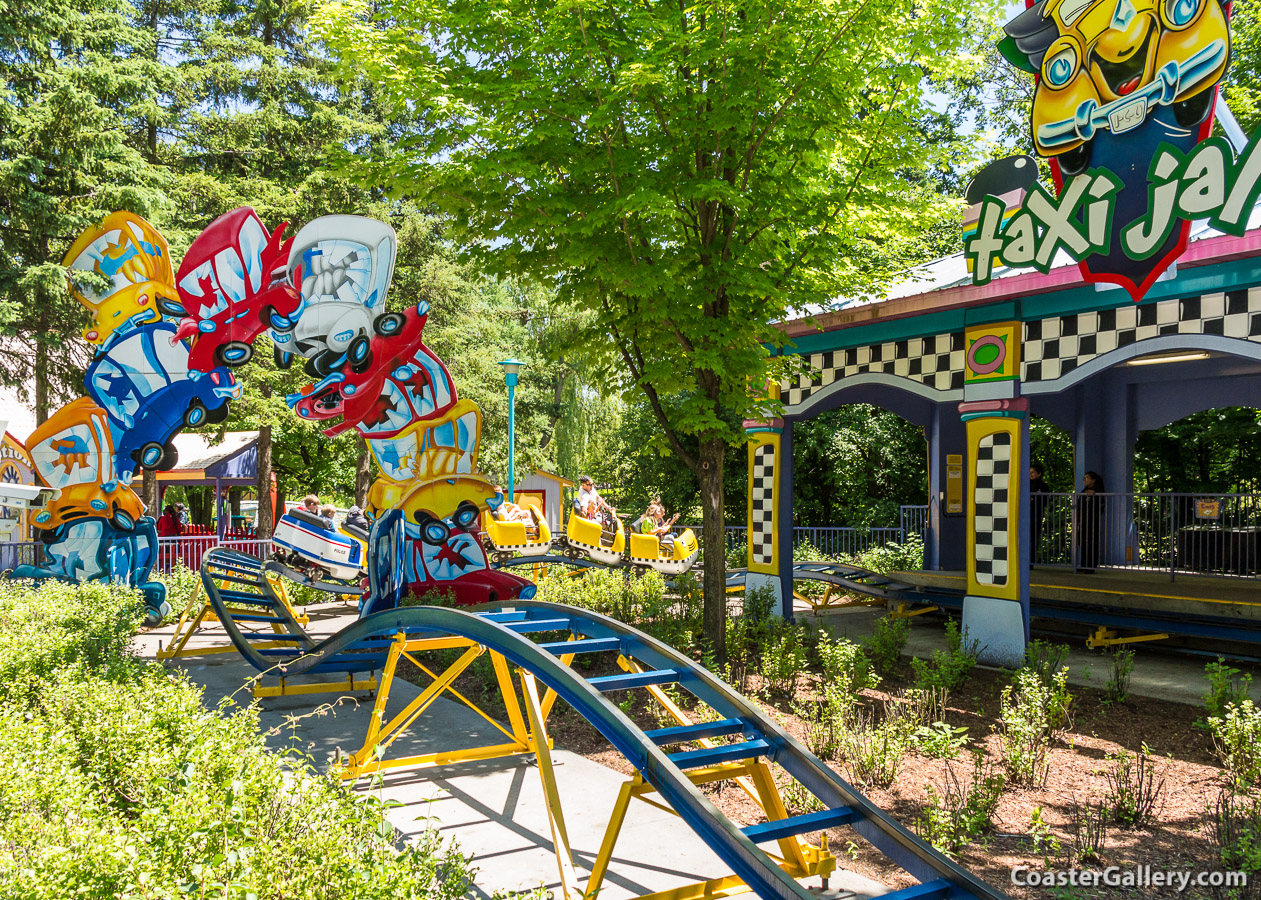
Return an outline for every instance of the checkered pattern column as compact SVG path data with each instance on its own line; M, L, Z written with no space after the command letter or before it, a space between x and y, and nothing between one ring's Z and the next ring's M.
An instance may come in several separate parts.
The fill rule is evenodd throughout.
M749 570L770 575L778 574L778 522L777 507L779 500L778 478L782 475L779 457L781 450L781 433L777 429L750 432L751 442L749 449L748 536Z
M995 433L983 437L978 443L975 477L976 483L973 500L973 523L975 542L976 581L981 584L1000 586L1006 585L1008 578L1008 538L1010 529L1009 508L1012 440L1008 433Z
M781 394L787 406L794 407L832 383L858 374L877 373L904 377L940 391L962 389L965 346L963 332L922 337L812 354L808 359L813 373L781 382Z

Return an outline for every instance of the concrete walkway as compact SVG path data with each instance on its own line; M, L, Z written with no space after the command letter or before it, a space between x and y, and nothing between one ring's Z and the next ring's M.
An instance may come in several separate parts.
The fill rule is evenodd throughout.
M414 835L431 826L457 842L462 852L473 856L478 896L559 885L539 775L530 758L517 757L400 772L361 783L362 788L398 804L387 815L403 836ZM731 873L706 845L678 818L646 803L633 802L600 895L601 900L621 900ZM309 755L320 764L360 749L367 727L373 702L365 697L318 694L263 699L260 703L260 725L274 749L294 748ZM558 784L579 879L585 881L602 843L608 817L625 776L560 747L554 754ZM440 698L391 749L390 757L501 743L503 736L470 709L453 701ZM244 684L255 673L235 652L182 658L173 662L204 690L204 703L211 708L228 695L247 705L251 696ZM308 607L312 636L330 635L353 621L353 611L342 603ZM888 888L860 876L837 871L825 896L870 898L887 892ZM171 626L142 634L137 640L139 652L151 658L171 640ZM399 678L392 689L387 716L403 708L421 692ZM222 630L206 629L189 644L192 648L226 643ZM818 878L805 882L818 893Z

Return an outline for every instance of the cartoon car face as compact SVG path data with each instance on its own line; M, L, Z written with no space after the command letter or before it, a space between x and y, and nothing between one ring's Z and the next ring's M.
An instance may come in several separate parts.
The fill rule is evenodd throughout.
M302 356L308 360L307 372L321 379L347 364L362 372L372 367L371 335L396 335L405 324L403 315L385 312L385 297L392 277L397 243L393 229L386 223L357 216L327 216L312 221L295 235L288 261L289 283L300 289L301 301L292 333L273 329L272 335L279 353Z
M117 530L130 531L143 514L143 504L135 493L116 479L112 437L105 411L88 398L79 398L61 409L34 431L28 440L33 463L43 483L62 491L45 509L30 510L29 522L35 528L50 532L69 522L90 518L104 518Z
M169 470L177 461L170 440L180 429L221 421L228 415L227 400L239 398L242 389L228 369L220 367L206 374L188 368L188 345L176 337L176 326L165 322L117 331L88 369L85 381L89 394L107 413L114 438L116 468L120 481L129 484L137 466Z
M1205 121L1211 112L1215 86L1227 68L1230 43L1225 11L1219 0L1042 0L1004 25L1007 36L998 46L1011 63L1039 76L1031 121L1035 146L1040 155L1059 158L1068 175L1083 172L1089 163L1089 142L1101 129L1119 134L1141 125L1159 106L1171 107L1178 125L1188 129Z
M252 208L240 207L218 218L196 238L182 262L176 278L179 297L188 314L181 322L179 337L193 339L188 367L206 373L218 366L238 366L247 363L253 354L252 341L269 326L284 331L293 328L292 316L300 303L297 291L288 283L286 266L291 240L282 244L285 222L271 235Z
M62 263L69 268L72 294L92 313L92 320L83 332L84 340L98 345L104 343L115 330L127 323L137 325L160 320L163 315L183 315L176 290L169 249L164 238L143 218L127 212L116 212L82 234L66 253ZM75 271L96 273L110 279L108 287L100 291L72 276Z
M287 402L301 417L314 420L327 420L341 416L341 421L324 430L325 436L334 437L356 426L365 434L380 437L395 434L417 421L445 413L458 399L452 380L444 365L420 340L428 307L424 306L407 311L405 327L395 336L376 336L372 342L373 368L365 373L340 370L300 393L287 397Z

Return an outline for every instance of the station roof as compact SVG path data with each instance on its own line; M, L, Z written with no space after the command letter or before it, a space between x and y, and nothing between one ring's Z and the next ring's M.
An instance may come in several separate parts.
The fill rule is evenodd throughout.
M158 473L158 482L168 484L197 484L219 482L223 484L254 484L257 479L257 449L258 431L226 432L221 442L211 444L213 435L184 432L177 434L172 441L178 453L177 465L169 471Z
M992 279L987 285L974 285L962 251L910 269L903 280L890 286L881 297L840 298L825 308L805 309L801 317L777 323L790 337L859 326L878 321L1011 300L1035 294L1086 287L1101 291L1115 290L1123 297L1122 289L1108 285L1088 285L1082 278L1077 263L1062 250L1057 252L1047 274L1031 268L1010 268L995 262ZM1156 284L1174 279L1179 270L1225 262L1261 254L1261 202L1253 210L1244 235L1238 237L1221 232L1204 221L1192 222L1187 250Z

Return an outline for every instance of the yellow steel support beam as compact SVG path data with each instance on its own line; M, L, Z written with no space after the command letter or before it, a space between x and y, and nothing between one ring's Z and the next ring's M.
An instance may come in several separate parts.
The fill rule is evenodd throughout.
M1113 629L1100 625L1096 630L1087 640L1087 646L1093 648L1132 643L1144 642L1168 639L1170 635L1166 633L1157 633L1137 635L1123 638Z
M940 608L934 605L911 610L908 604L904 601L900 601L897 606L890 610L888 614L890 618L906 618L938 611Z
M199 577L195 583L193 593L178 620L169 645L164 649L160 647L156 655L159 660L191 656L196 656L235 652L235 647L230 643L218 644L187 649L188 642L202 627L215 624L220 621L207 598L202 598L203 585ZM283 582L268 573L267 577L276 595L287 611L299 625L309 624L309 616L297 613L290 600ZM294 646L292 642L271 641L252 645L257 649L287 647ZM280 633L285 631L281 623L271 623L272 632ZM252 608L238 607L228 604L230 609L237 609L241 612L258 612ZM258 693L254 696L271 696ZM196 615L191 613L197 608Z
M544 717L539 698L535 676L529 672L522 670L520 674L523 696L528 714L531 734L530 742L535 754L544 793L552 839L556 855L560 880L560 892L563 900L581 900L582 894L578 888L572 858L572 854L556 782Z
M507 711L512 731L508 731L496 720L453 687L454 681L487 649L482 645L462 637L410 639L400 632L390 646L363 746L341 766L340 778L351 779L383 771L402 768L423 768L457 762L490 759L533 752L508 666L501 654L491 651L491 660ZM389 760L384 759L385 753L443 693L448 693L477 713L506 737L508 742L477 748L433 752ZM433 681L400 712L387 722L385 710L395 681L397 665L403 659L409 660ZM412 654L426 651L467 648L464 654L440 674L436 674Z
M344 680L291 685L286 678L280 678L279 684L272 686L264 686L256 683L253 689L253 698L302 695L320 693L338 692L375 691L378 686L376 678L356 679L349 673Z

